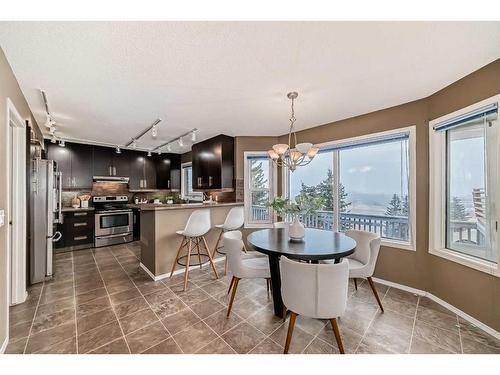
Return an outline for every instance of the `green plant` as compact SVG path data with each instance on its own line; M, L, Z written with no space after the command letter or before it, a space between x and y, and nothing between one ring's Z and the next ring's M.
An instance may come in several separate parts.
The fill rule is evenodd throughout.
M291 201L288 199L282 197L278 197L273 200L269 205L280 217L284 218L288 215L295 217L301 214L313 214L317 212L323 205L323 198L305 195L300 195L296 197L295 201Z

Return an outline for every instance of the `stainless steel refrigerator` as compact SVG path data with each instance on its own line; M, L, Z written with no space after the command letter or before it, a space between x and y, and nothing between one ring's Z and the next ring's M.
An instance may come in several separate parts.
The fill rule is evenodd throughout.
M53 243L58 241L62 236L60 232L56 231L56 223L62 223L62 215L61 211L62 207L61 195L62 191L62 180L61 172L57 172L57 165L53 160L34 159L32 167L30 202L30 284L40 283L53 275Z

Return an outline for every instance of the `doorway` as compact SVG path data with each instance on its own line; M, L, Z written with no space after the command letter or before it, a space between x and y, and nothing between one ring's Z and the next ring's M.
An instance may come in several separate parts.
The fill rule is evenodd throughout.
M9 301L10 305L18 304L23 302L27 299L26 282L26 268L27 224L26 217L27 213L26 190L26 134L25 123L10 99L8 97L7 102L7 117L6 138L8 139L7 156L7 176L9 176L9 181L7 185L7 197L8 207L6 221L9 225L7 236L8 261L9 269L7 286L9 286Z

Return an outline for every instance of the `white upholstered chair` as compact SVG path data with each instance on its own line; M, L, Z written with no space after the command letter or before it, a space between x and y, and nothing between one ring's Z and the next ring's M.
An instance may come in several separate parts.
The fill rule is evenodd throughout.
M379 306L382 312L384 312L384 310L372 279L380 248L381 240L380 236L378 234L359 230L347 230L345 234L356 241L356 247L354 253L347 257L347 259L349 266L349 278L353 278L356 290L357 290L357 278L366 278L371 288Z
M244 244L242 240L242 235L240 231L232 231L224 233L224 240L225 248L230 270L233 276L228 290L228 294L232 291L227 313L227 317L229 317L237 290L238 284L241 279L253 279L262 278L270 281L270 272L267 257L247 259L244 260L242 251Z
M240 229L244 224L244 208L245 207L241 206L231 208L227 215L223 224L218 224L214 226L220 230L220 232L217 240L212 254L212 258L215 258L216 254L226 255L226 251L224 249L223 235L225 232L234 231ZM225 265L225 272L227 275L227 258L226 256ZM244 246L243 250L246 252L246 248ZM220 243L222 239L222 244Z
M208 245L204 236L210 231L211 228L210 209L201 209L199 210L194 210L189 217L184 229L176 231L177 234L183 237L174 262L171 271L170 277L172 277L177 264L183 265L185 268L184 283L184 290L186 290L188 281L189 267L192 265L198 265L202 268L202 257L207 257L215 275L218 279L218 274L213 262ZM198 263L194 264L191 264L191 259L194 248L197 249ZM187 246L188 247L187 254L181 257L182 250ZM207 254L202 254L202 247L206 248L204 249ZM180 262L185 258L185 263Z
M284 304L291 313L285 345L284 354L288 353L297 315L301 315L317 319L330 319L340 353L345 353L336 318L343 314L346 308L348 291L348 263L345 259L339 263L313 264L302 263L290 260L282 256L280 261L281 279L281 291Z

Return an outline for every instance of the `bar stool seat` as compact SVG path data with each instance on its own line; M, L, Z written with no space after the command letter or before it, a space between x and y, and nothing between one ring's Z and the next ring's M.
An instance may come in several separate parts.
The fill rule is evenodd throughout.
M183 236L182 240L172 267L170 277L172 277L176 267L178 264L185 267L184 282L184 290L187 289L189 270L190 267L199 265L201 270L203 264L205 264L208 260L217 279L219 277L216 269L206 240L204 236L211 230L210 209L202 209L200 210L194 210L191 214L183 230L177 230L176 234ZM193 263L190 258L197 254L198 262ZM187 247L186 255L181 256L182 250ZM192 253L196 247L196 253Z

